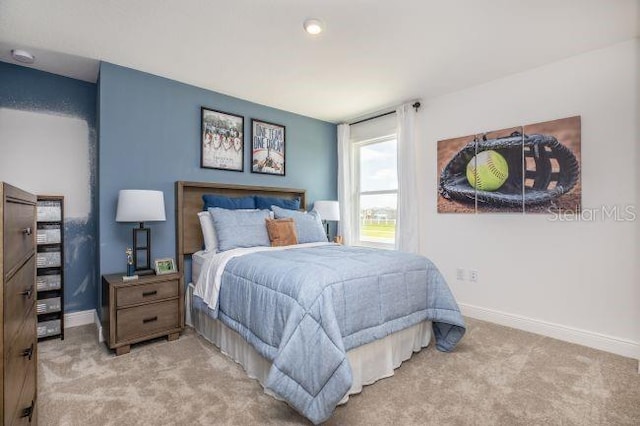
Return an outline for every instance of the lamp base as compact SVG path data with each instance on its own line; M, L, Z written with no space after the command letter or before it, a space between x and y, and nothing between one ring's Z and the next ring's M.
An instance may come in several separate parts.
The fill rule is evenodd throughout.
M140 221L139 228L133 228L133 254L134 272L139 275L146 275L151 274L155 271L151 267L150 255L151 253L151 244L150 229L144 227L144 223ZM144 241L144 245L140 244Z

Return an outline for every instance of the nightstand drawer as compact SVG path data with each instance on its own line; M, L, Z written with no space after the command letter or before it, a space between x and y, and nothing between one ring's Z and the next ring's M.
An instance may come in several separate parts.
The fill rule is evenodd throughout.
M119 308L136 304L145 303L168 298L177 297L179 293L179 280L173 280L171 281L167 281L141 285L134 285L127 287L121 287L116 289L116 307Z
M116 314L116 341L123 341L149 335L166 330L176 329L180 327L179 314L179 300L175 299L131 308L119 309Z

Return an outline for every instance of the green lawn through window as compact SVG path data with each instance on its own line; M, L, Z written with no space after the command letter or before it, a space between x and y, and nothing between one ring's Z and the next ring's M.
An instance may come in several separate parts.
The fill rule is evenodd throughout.
M372 223L366 224L361 224L361 240L366 241L372 241L392 243L395 241L395 223L378 223L380 224Z

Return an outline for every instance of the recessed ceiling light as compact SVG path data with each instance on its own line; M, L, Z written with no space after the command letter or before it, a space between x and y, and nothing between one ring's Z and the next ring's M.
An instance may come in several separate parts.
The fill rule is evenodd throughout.
M11 55L14 60L21 63L28 64L32 64L36 61L34 55L27 51L19 49L14 49L12 50L11 51Z
M303 26L306 32L312 35L317 35L321 33L323 31L324 27L322 22L318 19L307 19L306 21L305 19Z

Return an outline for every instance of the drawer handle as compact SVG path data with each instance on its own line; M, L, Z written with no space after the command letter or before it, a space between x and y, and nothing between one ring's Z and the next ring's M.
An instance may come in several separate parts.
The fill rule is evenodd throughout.
M34 344L32 343L30 347L22 351L21 356L26 357L28 357L28 360L31 360L33 355L34 349Z
M20 293L20 294L28 299L29 298L30 298L33 292L33 286L32 286L27 290Z
M31 227L27 227L23 229L22 228L22 233L23 233L28 236L32 235L32 229Z
M155 316L154 317L143 319L143 324L144 324L156 321L159 319L157 318L159 317Z
M32 400L31 405L23 410L21 416L21 418L29 417L28 418L29 423L31 423L34 410L35 402L36 401Z
M147 291L142 293L143 298L144 297L153 296L157 294L157 290L152 290L154 291Z

